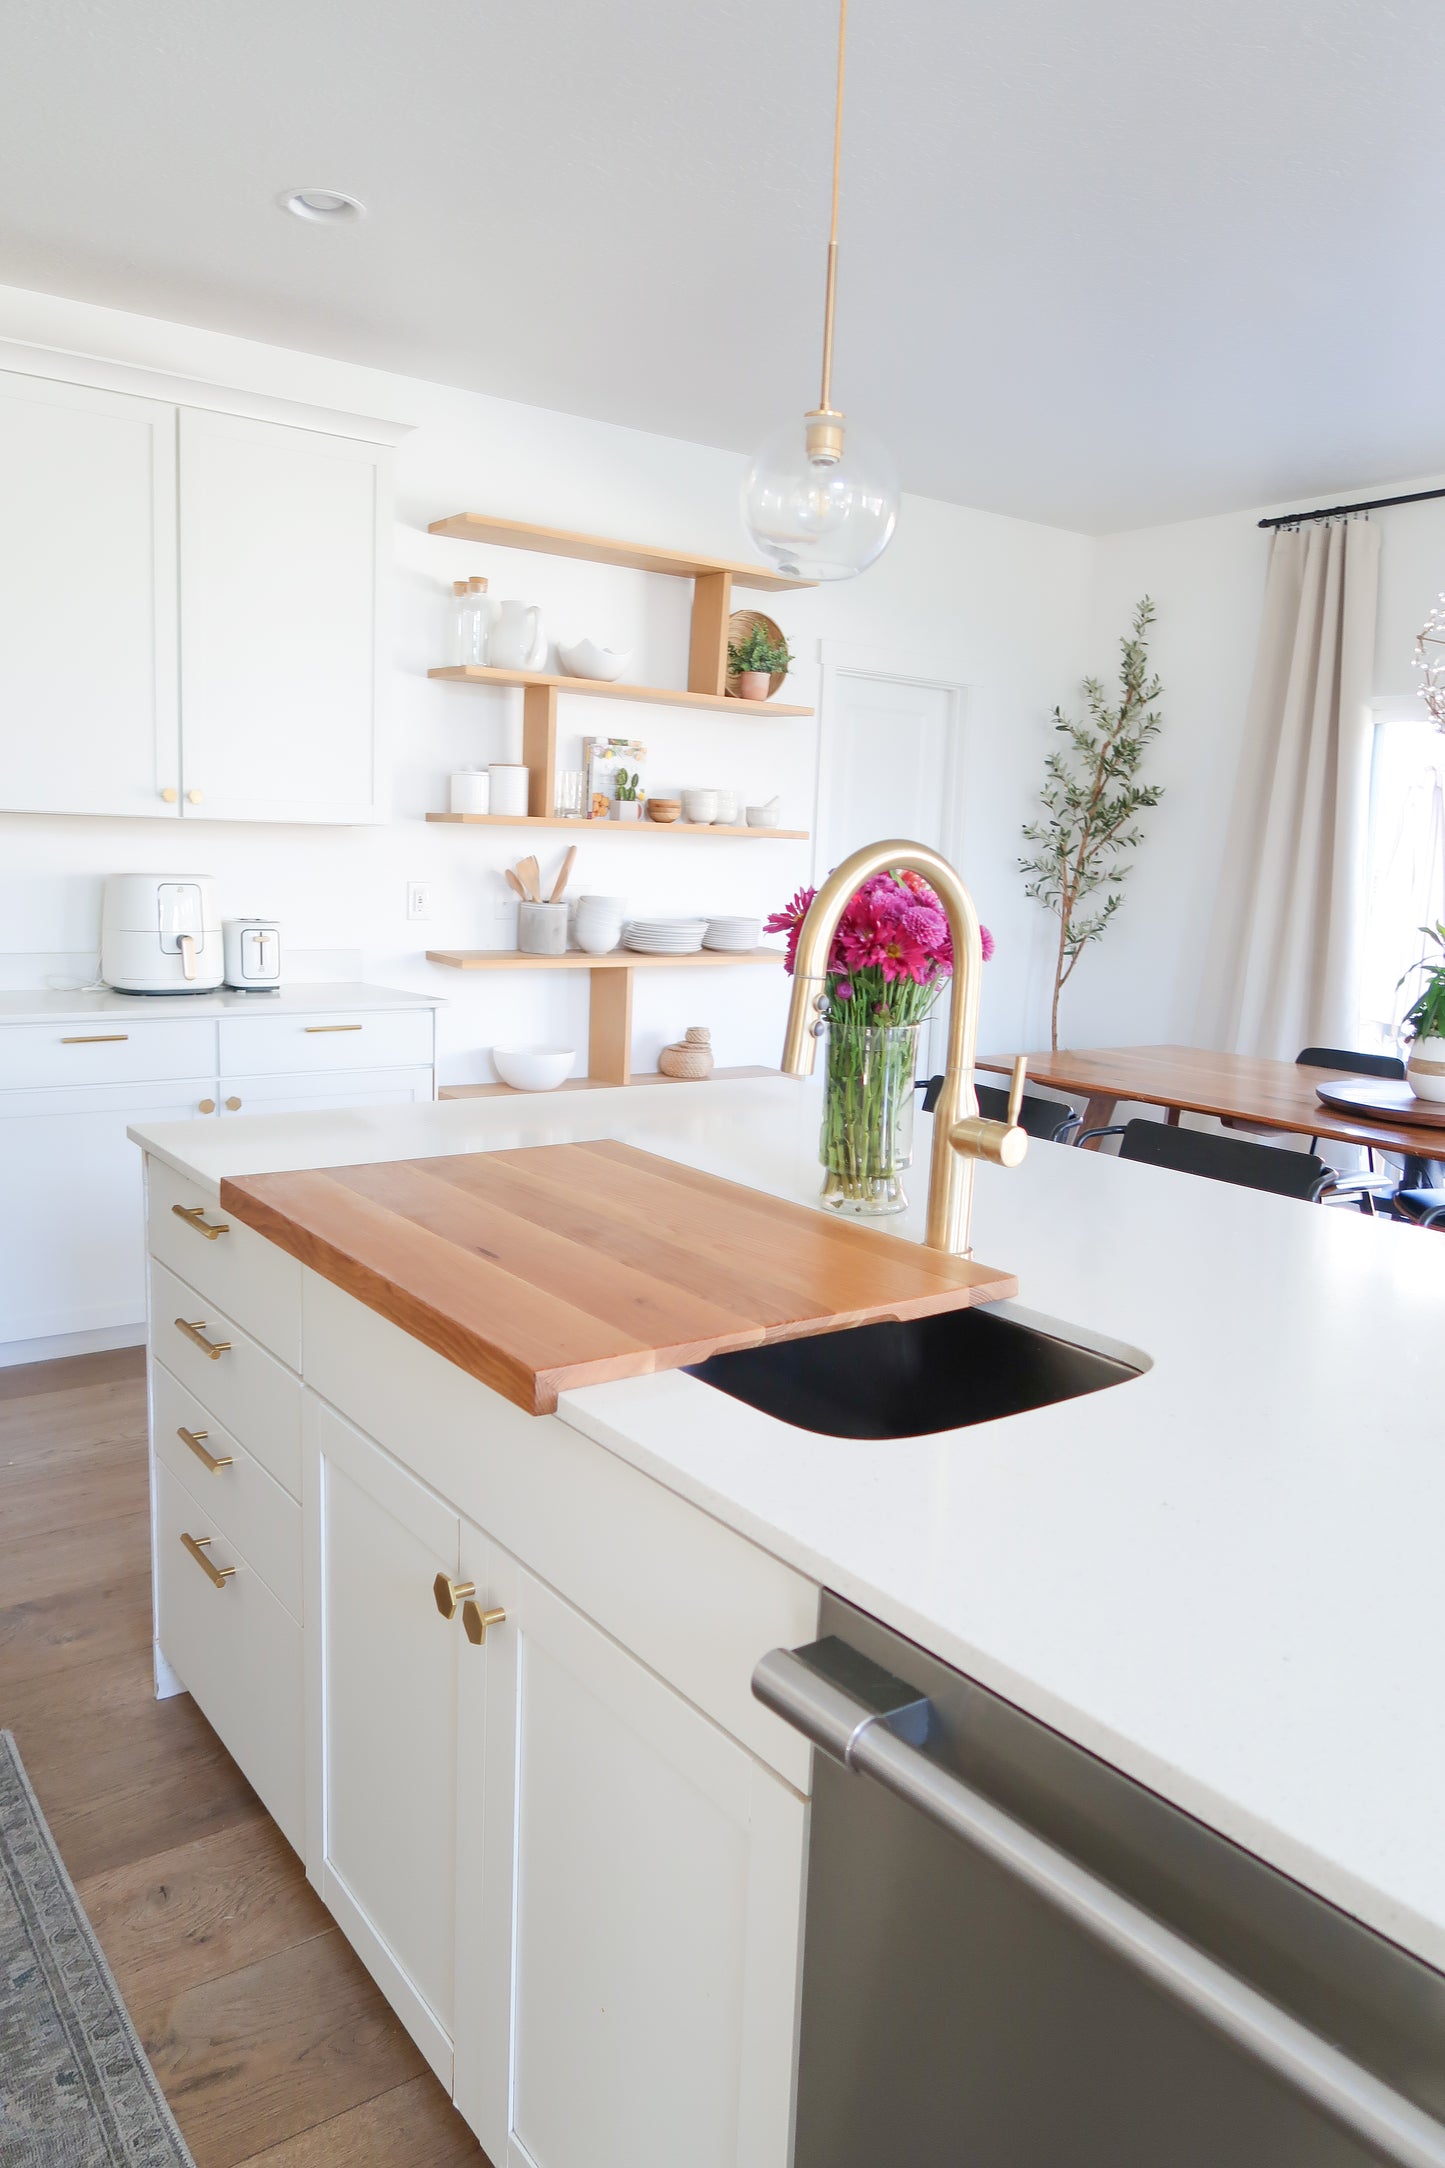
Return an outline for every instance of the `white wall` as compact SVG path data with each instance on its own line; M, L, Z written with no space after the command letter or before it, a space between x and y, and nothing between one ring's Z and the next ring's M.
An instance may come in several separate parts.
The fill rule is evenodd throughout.
M0 959L92 949L103 874L155 866L215 873L225 912L278 915L290 950L360 949L371 980L442 993L443 1080L488 1076L488 1046L533 1039L585 1048L586 982L582 974L462 976L426 965L425 947L513 945L501 868L520 853L519 832L426 827L423 812L442 807L450 769L519 753L520 695L429 683L427 665L444 659L444 598L452 577L485 571L494 593L538 600L554 637L586 632L637 650L634 674L652 682L684 683L689 588L645 575L444 541L425 534L429 520L470 509L731 556L749 554L737 513L738 460L732 454L88 305L0 288L0 336L413 424L397 455L393 822L372 831L0 815ZM925 500L907 499L892 549L862 580L771 602L799 657L789 696L814 700L822 640L831 658L969 687L962 866L1000 946L985 987L983 1041L1002 1048L1036 1041L1046 1012L1048 920L1023 897L1015 859L1050 706L1070 696L1089 646L1090 581L1097 545L1085 537ZM563 700L564 766L567 730L636 734L649 747L647 782L736 784L751 802L781 792L784 825L811 828L818 724L741 710L736 718ZM703 908L768 911L813 870L807 845L583 835L572 889L624 893L636 909ZM641 973L637 991L637 1059L643 1069L689 1022L710 1022L721 1062L775 1061L786 991L770 974ZM405 921L405 882L434 883L432 921ZM81 523L75 537L76 586L105 572L89 560ZM558 831L539 854L547 871L570 838Z
M1127 903L1103 942L1083 959L1066 995L1060 1038L1075 1045L1150 1040L1209 1043L1211 1020L1203 993L1204 967L1224 864L1262 601L1269 537L1257 520L1292 507L1278 506L1103 537L1096 544L1090 615L1089 667L1112 685L1117 675L1118 643L1140 595L1149 592L1158 608L1151 653L1165 683L1160 705L1165 725L1146 772L1166 785L1164 801L1143 820L1148 838L1127 883ZM1445 499L1372 513L1381 531L1381 581L1374 692L1381 699L1412 693L1419 680L1412 668L1414 638L1445 581L1445 505ZM1357 500L1439 486L1439 476L1349 492Z

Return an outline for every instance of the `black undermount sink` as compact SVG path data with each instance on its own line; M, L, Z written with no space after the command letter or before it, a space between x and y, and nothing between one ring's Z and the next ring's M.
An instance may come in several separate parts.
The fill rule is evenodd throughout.
M689 1375L783 1422L814 1433L852 1439L894 1439L965 1427L1089 1394L1137 1377L1140 1368L999 1313L986 1305L906 1321L878 1323L721 1354L689 1368Z

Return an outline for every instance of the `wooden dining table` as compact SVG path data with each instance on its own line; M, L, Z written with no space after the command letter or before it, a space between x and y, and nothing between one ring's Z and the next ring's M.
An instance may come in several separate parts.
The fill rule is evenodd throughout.
M1326 1106L1316 1095L1316 1085L1353 1072L1304 1066L1282 1060L1218 1052L1186 1046L1148 1045L1032 1053L1027 1056L1029 1087L1086 1099L1083 1130L1109 1126L1121 1101L1161 1106L1174 1123L1185 1110L1253 1128L1279 1130L1432 1160L1445 1160L1445 1128L1395 1119L1362 1119ZM1014 1055L977 1058L979 1071L1011 1072Z

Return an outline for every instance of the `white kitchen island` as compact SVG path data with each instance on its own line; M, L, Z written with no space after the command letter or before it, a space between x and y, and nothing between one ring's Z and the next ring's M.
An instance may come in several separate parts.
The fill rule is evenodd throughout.
M787 2158L809 1755L801 1740L750 1698L751 1665L772 1645L811 1639L820 1588L835 1590L1422 1957L1445 1967L1444 1723L1435 1674L1445 1615L1438 1561L1445 1469L1432 1395L1445 1298L1445 1244L1416 1231L1037 1143L1019 1171L978 1170L974 1248L1020 1278L1020 1309L1143 1367L1123 1386L995 1423L917 1439L862 1444L799 1432L677 1371L564 1393L555 1416L529 1417L244 1227L209 1236L221 1177L611 1136L782 1196L815 1197L818 1090L782 1079L142 1127L132 1132L148 1153L161 1679L189 1685L306 1860L309 1873L501 2168L670 2168L673 2161L782 2168ZM459 1618L444 1625L431 1593L437 1573L456 1583Z

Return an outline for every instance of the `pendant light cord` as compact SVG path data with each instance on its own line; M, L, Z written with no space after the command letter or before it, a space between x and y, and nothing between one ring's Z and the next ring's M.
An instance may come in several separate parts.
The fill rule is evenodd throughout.
M820 412L831 413L831 384L838 241L839 190L848 0L840 0L836 96L833 153L830 233L828 245Z

